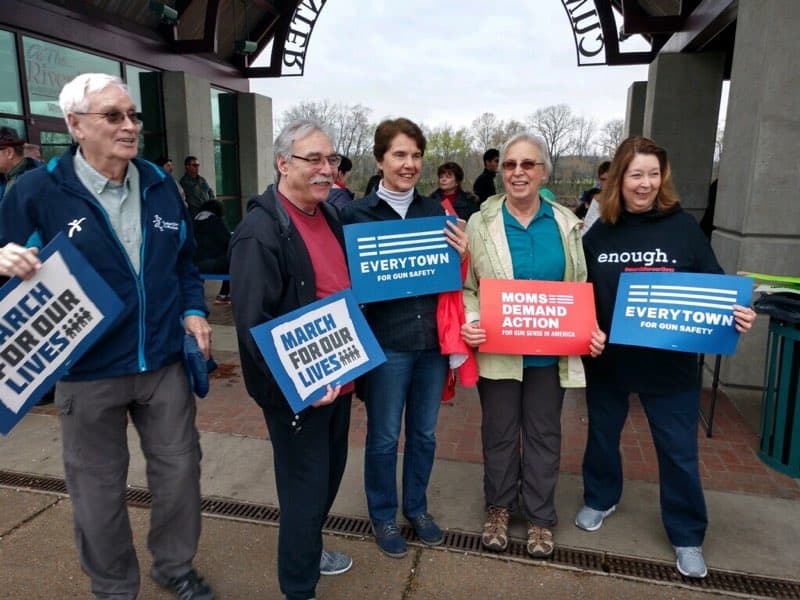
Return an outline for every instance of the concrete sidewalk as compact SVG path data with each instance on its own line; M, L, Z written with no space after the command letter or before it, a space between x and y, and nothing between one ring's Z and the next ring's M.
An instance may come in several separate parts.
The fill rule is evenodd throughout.
M567 569L540 561L519 561L503 555L476 555L411 545L409 555L400 561L382 556L371 537L358 538L327 535L326 546L353 554L356 563L352 571L339 577L321 579L317 595L323 599L526 598L541 594L554 598L692 598L707 594L696 589L662 585ZM63 496L0 487L0 598L90 598L88 580L79 569L71 528L71 502ZM796 581L800 579L800 505L794 500L713 490L705 492L711 521L704 549L709 568ZM674 563L674 556L659 519L658 485L629 479L616 514L609 518L599 532L585 533L571 523L581 503L581 477L562 471L555 501L562 521L555 530L556 546L597 551ZM197 565L222 598L280 598L276 573L277 528L269 524L241 522L206 516ZM227 433L203 432L202 495L277 506L271 448L268 440ZM480 532L483 524L482 464L437 459L429 488L429 509L442 527L451 531ZM28 414L7 438L0 437L0 471L63 477L59 422L52 414ZM367 518L363 484L363 448L351 446L347 469L332 513L339 515ZM131 508L131 515L143 576L141 598L168 598L146 576L151 562L146 548L147 510ZM144 463L133 427L128 429L131 454L129 485L146 488ZM214 325L214 348L223 353L237 350L232 327ZM524 540L523 521L513 520L510 535Z
M557 597L643 597L642 585L655 597L685 597L702 592L625 581L617 578L583 574L552 567L536 568L496 558L417 548L400 562L382 556L370 538L355 540L336 537L328 545L354 554L357 564L351 573L338 578L324 578L319 590L321 598L395 598L528 597L532 588ZM0 596L14 598L88 597L88 580L80 572L72 538L69 500L54 496L0 488ZM800 571L800 509L795 501L720 492L706 492L711 520L705 548L708 567L794 580ZM658 489L653 484L627 482L623 502L598 533L580 532L571 522L581 498L581 481L574 475L562 474L556 495L562 521L555 531L557 545L672 562L673 556L658 516ZM207 517L197 564L224 598L279 597L275 571L276 528ZM262 439L205 432L201 438L203 454L202 494L277 506L270 444ZM440 460L436 462L429 490L430 510L444 529L478 533L483 523L481 465ZM58 419L52 416L31 414L6 438L0 439L0 470L63 477ZM363 450L353 448L333 514L367 517L362 481ZM131 467L128 480L131 486L146 487L144 464L134 430L130 428ZM131 509L144 574L150 560L145 547L147 510ZM148 580L143 583L143 598L161 598ZM510 535L524 538L523 522L514 520Z

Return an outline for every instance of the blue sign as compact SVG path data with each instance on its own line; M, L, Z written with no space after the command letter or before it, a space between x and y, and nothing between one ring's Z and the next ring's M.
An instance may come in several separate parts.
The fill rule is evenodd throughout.
M32 278L24 281L15 277L0 289L0 433L7 434L72 365L105 333L124 307L119 298L67 238L60 233L39 254L43 266Z
M615 343L697 353L731 354L735 352L739 335L736 331L732 308L734 304L750 306L753 282L748 277L710 274L637 272L620 274L618 290L609 341Z
M365 319L351 290L347 289L250 329L251 333L266 363L284 395L295 413L299 413L324 396L328 384L334 387L348 382L385 362L386 358Z
M459 253L448 244L444 229L448 220L455 222L455 217L442 216L352 224L344 226L348 262L353 292L360 303L365 303L458 290L462 288Z

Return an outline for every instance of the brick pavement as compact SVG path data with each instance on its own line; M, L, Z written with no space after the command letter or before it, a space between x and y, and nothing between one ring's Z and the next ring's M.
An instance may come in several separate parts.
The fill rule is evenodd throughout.
M791 499L800 497L800 481L781 474L762 463L757 456L758 438L723 393L718 393L713 438L707 438L702 428L698 429L701 475L706 489L744 493ZM197 422L199 430L262 438L267 439L267 434L261 411L246 394L237 352L216 352L215 357L220 367L212 376L211 390L207 398L199 401ZM482 462L480 435L480 406L476 389L458 387L455 399L441 406L437 435L437 458L478 463ZM621 449L626 479L657 483L658 477L656 456L645 417L637 398L632 398L629 416L622 434ZM587 431L587 416L583 393L577 390L568 392L565 398L562 416L562 450L561 471L579 475ZM366 413L363 403L354 401L351 415L350 446L363 449L366 433ZM210 322L232 326L229 306L211 306ZM34 412L54 414L55 410L51 407L34 407ZM707 408L707 389L702 404Z

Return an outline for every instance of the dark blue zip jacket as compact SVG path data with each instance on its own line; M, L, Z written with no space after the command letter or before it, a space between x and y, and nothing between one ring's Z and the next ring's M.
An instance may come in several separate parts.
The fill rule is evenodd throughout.
M114 324L71 368L64 380L91 380L155 370L179 360L182 354L183 332L181 317L187 313L207 315L202 282L192 261L194 242L189 215L175 185L163 171L148 161L132 159L140 175L142 234L140 271L137 275L104 210L76 176L73 163L75 146L60 157L52 159L45 169L38 169L22 175L0 204L0 244L45 245L60 232L64 233L120 298L125 308Z

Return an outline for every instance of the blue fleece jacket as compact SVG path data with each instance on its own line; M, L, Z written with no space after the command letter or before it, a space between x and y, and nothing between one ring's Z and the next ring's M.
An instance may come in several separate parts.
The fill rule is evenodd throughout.
M192 261L194 242L189 215L174 185L163 171L148 161L134 159L140 178L142 237L139 275L135 272L123 246L111 226L107 214L76 176L73 164L75 146L60 157L52 159L45 169L38 169L21 176L0 204L0 244L45 245L59 232L64 233L122 300L124 309L114 324L71 368L64 380L92 380L159 369L181 359L183 340L182 316L189 314L207 314L202 282Z

